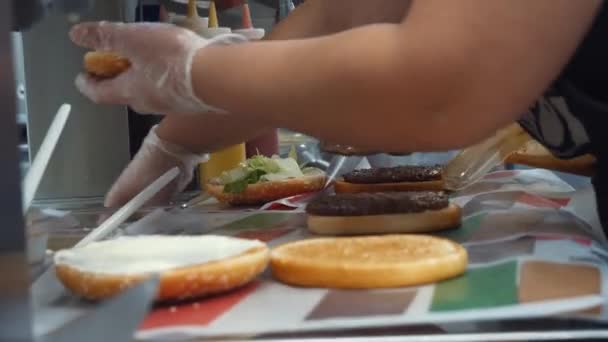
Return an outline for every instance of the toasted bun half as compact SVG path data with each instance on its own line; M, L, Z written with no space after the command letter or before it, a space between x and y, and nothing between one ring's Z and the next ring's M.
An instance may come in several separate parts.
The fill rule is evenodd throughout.
M266 245L262 245L250 249L239 255L216 261L178 268L160 273L160 283L156 301L172 301L181 300L225 292L249 283L265 270L269 261L269 251ZM148 278L150 273L135 274L111 274L87 271L68 264L56 264L55 268L57 277L68 290L84 298L91 300L100 300L114 296L126 289L132 287Z
M438 281L457 276L465 272L468 260L466 250L457 243L437 237L418 235L386 235L380 236L342 238L324 238L304 240L279 246L271 251L271 268L274 277L280 281L288 284L306 287L341 288L356 289L387 288L419 285Z
M342 179L337 179L334 184L335 192L338 193L352 193L375 192L407 191L439 190L444 190L444 184L443 180L412 182L381 183L371 184L360 184L347 182Z
M454 228L459 226L461 222L461 208L454 204L450 204L448 207L437 210L430 210L414 213L376 215L356 216L325 216L308 214L307 219L307 225L309 230L315 234L324 235L356 235L379 234L416 233L425 233Z
M84 59L84 67L87 73L100 78L112 78L117 76L128 69L131 65L129 60L117 54L109 52L92 51L85 54Z
M283 198L322 190L325 184L326 178L325 173L315 173L301 177L277 181L260 182L255 184L250 184L242 193L224 193L224 185L215 184L211 182L205 185L207 192L221 202L233 205L257 205L266 203Z
M560 159L556 157L549 151L537 142L533 140L523 148L511 154L506 158L505 163L517 164L563 172L586 176L594 176L596 167L596 158L591 155L584 155L571 159Z

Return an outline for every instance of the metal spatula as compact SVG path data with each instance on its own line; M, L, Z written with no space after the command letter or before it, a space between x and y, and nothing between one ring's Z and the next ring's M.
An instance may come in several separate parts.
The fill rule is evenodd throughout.
M63 104L59 109L56 114L30 167L22 182L22 209L24 214L27 212L34 198L47 166L67 121L71 110L71 105L67 104Z
M515 123L505 128L498 131L495 135L476 145L470 147L463 150L447 164L444 170L444 176L445 186L447 190L459 190L468 186L482 178L493 168L503 163L508 156L521 148L532 139L519 125Z
M476 145L467 148L463 150L446 164L444 171L445 189L454 191L463 189L484 177L493 168L503 163L508 156L526 145L532 138L516 123L498 131L491 137ZM347 158L363 158L359 156L352 156L336 155L332 160L329 168L327 172L328 178L326 186L329 186L340 172L344 165Z

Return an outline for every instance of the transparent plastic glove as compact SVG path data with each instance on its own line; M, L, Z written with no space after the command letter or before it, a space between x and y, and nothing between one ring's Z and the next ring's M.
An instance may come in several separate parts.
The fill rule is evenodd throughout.
M176 166L180 168L180 175L156 195L148 204L157 205L168 203L173 196L184 189L192 179L194 167L210 158L208 154L194 154L179 146L160 139L156 133L156 125L150 131L137 154L112 187L106 196L105 207L119 207L127 202L164 173Z
M246 41L243 36L230 34L221 35L211 39L204 39L193 32L173 25L161 23L136 23L132 24L98 22L94 23L85 23L74 26L70 32L71 41L80 46L99 51L112 51L130 60L132 67L115 78L102 80L81 73L76 80L76 86L82 93L96 103L128 105L138 112L160 114L169 113L194 114L220 110L207 105L193 93L191 72L193 59L199 49L213 45L227 45Z

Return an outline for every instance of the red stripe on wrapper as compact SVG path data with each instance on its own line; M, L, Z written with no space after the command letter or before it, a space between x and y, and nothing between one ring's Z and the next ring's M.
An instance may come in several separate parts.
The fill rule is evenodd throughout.
M515 176L518 172L514 170L508 170L504 171L498 171L490 173L484 176L484 179L497 179L511 177Z
M570 203L571 199L572 198L547 198L550 200L554 202L559 204L559 205L563 207L568 205Z
M282 211L287 211L296 209L296 208L279 203L272 203L262 210Z
M536 195L533 195L528 193L524 193L518 198L518 202L526 204L531 206L543 208L553 208L557 209L567 205L571 199L567 198L547 198Z
M593 240L589 239L590 238L578 237L565 237L562 235L557 235L553 236L549 235L545 235L541 236L538 236L534 237L538 240L543 241L552 241L567 240L572 241L578 244L582 245L586 247L591 247L593 244Z
M259 210L292 210L305 207L308 202L318 193L316 191L311 193L307 193L296 195L289 197L270 202L262 206Z
M293 231L293 229L271 229L267 230L261 230L243 231L235 236L239 238L250 239L255 239L259 240L263 242L269 242L273 240L277 239Z
M256 290L260 283L257 281L229 293L195 301L169 306L160 307L153 310L142 323L140 330L163 328L178 326L206 326L214 321Z

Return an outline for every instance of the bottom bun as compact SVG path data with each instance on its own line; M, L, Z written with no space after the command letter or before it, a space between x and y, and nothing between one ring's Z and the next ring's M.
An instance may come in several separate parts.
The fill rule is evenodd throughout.
M596 160L594 156L588 154L570 159L560 159L556 157L546 148L537 141L533 140L528 142L525 146L511 154L506 158L505 163L517 164L563 172L587 176L593 176L595 172Z
M585 155L571 159L560 159L548 154L544 155L534 155L516 152L511 155L506 159L505 163L517 164L557 171L575 174L585 176L593 176L595 173L596 158L591 155Z
M377 234L412 233L424 233L454 228L460 225L461 221L461 208L454 204L450 204L448 207L438 210L432 210L416 213L378 215L356 216L322 216L309 214L307 221L308 229L315 234L326 235L354 235Z
M85 70L90 74L102 78L113 78L130 68L130 61L123 57L114 53L110 52L92 51L85 54L84 63Z
M156 301L174 301L214 294L228 291L249 283L259 275L266 268L269 261L269 251L266 246L253 248L237 256L222 260L170 270L161 273L159 289L156 297ZM67 265L62 264L56 266L56 274L65 287L76 294L90 300L98 300L108 298L116 295L128 288L132 287L148 278L148 274L119 275L105 274L83 271Z
M419 285L439 281L457 276L465 272L468 261L467 252L462 246L449 240L430 236L414 235L386 235L378 236L339 238L318 238L289 243L274 248L271 254L271 267L273 276L282 282L298 286L313 287L363 289L400 287Z
M407 191L423 191L427 190L430 191L435 190L439 191L445 189L444 182L443 180L412 182L381 183L369 184L363 184L346 182L342 179L338 179L334 184L336 194L337 193L352 193L375 192Z
M280 199L301 194L319 191L323 189L326 179L325 174L318 173L300 177L277 181L267 181L248 185L245 191L238 193L225 193L223 185L208 183L206 187L207 192L221 202L233 205L256 205L263 204Z

